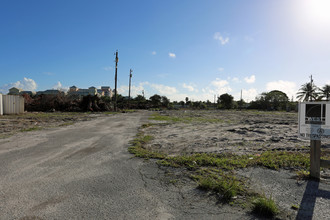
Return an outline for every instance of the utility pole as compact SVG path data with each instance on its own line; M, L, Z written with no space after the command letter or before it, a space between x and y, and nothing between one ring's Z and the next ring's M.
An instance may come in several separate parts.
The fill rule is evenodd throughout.
M130 100L131 86L131 82L132 74L133 70L131 69L130 68L129 81L129 91L128 106L129 109L130 105Z
M118 49L116 52L116 56L115 63L116 61L115 70L115 99L114 110L117 111L117 72L118 56Z
M311 86L311 90L307 92L311 93L307 95L309 95L310 101L312 101L312 94L313 86L313 82L312 75L310 76L311 80L310 85Z
M143 99L145 96L144 90L143 89L142 91Z

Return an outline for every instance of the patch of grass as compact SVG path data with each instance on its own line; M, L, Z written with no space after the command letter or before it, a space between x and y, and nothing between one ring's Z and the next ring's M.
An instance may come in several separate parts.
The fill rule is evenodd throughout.
M33 127L22 129L19 131L24 132L35 131L43 129L40 127L35 127L37 126Z
M248 165L250 161L248 156L240 156L233 154L213 154L201 153L197 153L197 154L177 156L173 157L168 157L163 160L165 160L172 166L176 167L181 166L189 167L190 168L194 168L206 166L218 167L227 170L232 170L236 168L244 168Z
M291 207L291 209L295 210L299 210L300 206L298 205L292 204Z
M120 112L125 113L132 113L137 111L138 110L130 109L124 109Z
M310 171L306 170L300 170L296 172L297 176L297 181L301 180L305 180L310 179Z
M277 206L275 202L270 195L269 199L268 197L267 199L266 196L260 196L260 197L254 200L253 203L253 212L254 212L259 215L267 217L272 217L276 215L279 211Z
M132 146L128 148L128 151L133 154L137 157L139 157L147 159L151 158L158 159L162 159L166 157L166 155L162 153L158 152L151 151L147 149L144 148L144 145L151 141L153 138L153 137L149 135L145 135L141 132L137 134L136 138L132 141L131 142Z
M242 182L238 180L235 176L221 172L211 172L205 175L203 175L195 176L198 182L198 186L200 189L213 191L220 194L222 196L222 200L225 202L229 202L233 197L240 193L244 192L244 186Z
M309 154L305 153L287 152L276 152L269 151L262 153L260 157L256 157L251 161L252 165L263 166L267 168L278 170L280 168L281 168L303 169L308 170L310 166L310 163Z
M237 155L228 153L224 154L204 153L198 153L190 155L181 155L173 157L165 157L166 164L175 167L183 166L190 168L196 168L206 166L217 167L226 170L230 170L254 166L262 166L268 168L277 170L280 168L287 168L304 170L308 170L310 165L309 158L308 154L288 152L265 152L259 156L255 155Z
M144 124L140 127L142 128L145 128L153 126L153 123L146 123L148 124Z

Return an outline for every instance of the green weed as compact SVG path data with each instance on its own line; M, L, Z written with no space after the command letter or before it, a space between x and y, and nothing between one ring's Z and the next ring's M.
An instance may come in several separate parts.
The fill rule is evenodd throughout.
M277 206L275 202L270 195L269 199L264 196L260 196L260 197L254 200L253 203L253 212L255 212L257 214L267 217L272 217L276 215L279 211Z
M226 202L228 202L235 196L239 193L242 193L244 188L241 182L237 180L238 179L234 176L222 173L223 174L217 173L209 173L208 175L202 176L195 176L198 180L198 187L201 189L206 190L210 190L220 194L222 196L222 200Z
M149 135L145 135L141 132L137 134L136 138L132 141L131 142L132 146L128 148L128 151L138 157L149 159L150 158L161 159L166 158L164 157L167 156L162 153L151 151L144 148L144 145L151 141L153 138L153 137Z
M298 205L292 204L291 207L291 209L296 210L297 210L301 207Z

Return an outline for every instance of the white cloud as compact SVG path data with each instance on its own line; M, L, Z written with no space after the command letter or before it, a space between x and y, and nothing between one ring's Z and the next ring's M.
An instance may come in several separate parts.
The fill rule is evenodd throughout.
M8 90L13 87L19 88L26 91L35 91L37 89L37 85L35 81L32 79L31 79L24 77L23 80L12 83L6 84L0 87L0 92L4 94L7 94L9 92Z
M220 78L216 78L216 80L212 81L211 84L212 85L217 87L220 88L230 83L227 82L229 81L218 79Z
M256 89L254 88L253 88L246 90L247 89L242 89L242 93L242 97L245 102L251 102L249 101L255 100L255 99L258 95L258 93ZM241 94L241 93L237 93L235 97L236 100L240 100Z
M109 66L102 68L106 71L112 71L113 69L113 67Z
M266 89L268 92L274 90L278 90L283 92L287 94L287 95L290 100L292 97L293 96L295 100L296 94L298 90L296 83L294 82L279 80L280 81L276 81L268 82L266 85Z
M229 37L225 37L225 38L219 33L221 32L216 32L214 35L214 39L219 41L221 44L222 45L224 45L228 43L229 41Z
M218 69L219 73L220 72L224 71L224 68L220 67Z
M199 91L195 89L194 86L185 84L184 82L182 85L183 89L184 88L191 92L195 91L197 92Z
M255 75L251 75L250 77L246 77L244 78L245 82L250 84L255 82Z
M154 89L158 91L161 95L171 95L177 93L177 89L174 87L167 86L160 84L151 84L150 86Z
M131 86L131 97L133 97L133 98L137 96L138 95L142 95L142 91L145 90L144 85L148 85L150 83L146 82L142 82L141 84L140 82L138 86L134 85ZM129 87L125 85L123 85L118 88L118 93L124 96L128 96L129 91Z
M150 54L155 55L157 54L156 51L151 51L153 52Z
M204 94L204 97L207 93L207 96L211 96L211 98L214 94L219 95L226 93L228 93L232 91L231 87L229 86L229 82L226 80L222 80L218 78L215 79L217 80L212 81L211 84L212 87L210 89L209 87L205 88L206 94Z
M176 54L172 53L167 54L170 56L168 57L175 58L176 58Z
M59 80L57 83L57 84L52 87L52 89L63 91L68 91L69 88L67 87L63 87L63 86Z

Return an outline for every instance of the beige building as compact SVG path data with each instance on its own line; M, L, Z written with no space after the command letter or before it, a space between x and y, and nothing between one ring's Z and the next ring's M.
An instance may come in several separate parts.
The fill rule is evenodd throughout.
M22 89L14 87L13 87L9 89L9 91L8 95L19 95L22 91Z
M89 95L96 96L94 95L105 96L112 96L112 93L110 87L104 86L101 87L101 89L97 89L97 88L92 86L87 89L80 89L75 86L73 86L69 88L68 95L72 95L85 96Z
M38 95L64 95L66 94L62 91L58 90L47 90L43 91L39 91L35 94Z

